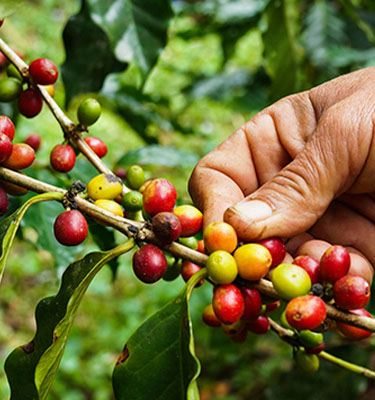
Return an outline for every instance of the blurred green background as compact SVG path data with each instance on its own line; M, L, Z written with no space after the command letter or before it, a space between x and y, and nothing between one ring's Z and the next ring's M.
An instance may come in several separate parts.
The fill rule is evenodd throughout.
M90 134L103 138L110 149L104 161L112 167L142 158L148 177L166 177L176 185L181 203L190 201L187 191L188 178L197 160L217 145L255 113L282 96L311 87L343 73L375 64L374 34L375 6L372 0L309 1L291 0L268 1L264 0L172 1L175 15L169 26L167 44L150 75L143 82L139 67L133 62L125 72L109 75L101 91L94 92L104 107L103 115L90 130ZM290 348L270 333L261 337L250 335L244 345L233 344L221 331L205 327L200 319L201 310L210 302L212 287L204 285L193 294L192 311L197 354L203 366L199 384L202 400L287 399L369 399L375 397L374 386L363 378L322 362L320 371L314 376L307 376L295 369ZM98 274L88 291L81 306L49 399L106 400L112 398L111 377L114 364L125 342L139 324L179 292L183 285L182 278L170 283L161 281L153 285L144 285L133 277L129 255L120 258L115 281L110 268L106 267ZM63 270L69 262L98 246L91 237L84 246L68 251L54 244L52 253L42 242L35 229L35 222L41 216L51 234L56 210L44 206L26 219L11 252L1 287L0 304L0 398L8 398L9 392L3 369L4 360L13 348L29 341L35 329L34 307L41 298L56 293ZM27 63L38 57L50 57L59 67L64 63L65 53L62 33L69 18L79 12L82 3L77 0L35 0L21 2L15 13L8 17L0 31L0 37L23 54ZM21 141L33 131L42 135L43 144L30 174L43 178L51 147L63 140L61 130L46 107L35 119L30 120L17 115L12 105L1 105L1 112L13 116L16 122L16 141ZM375 369L374 339L354 345L341 339L333 332L326 336L327 349L335 354ZM82 159L67 180L91 176L93 172ZM56 100L63 108L69 96L60 77L56 87ZM67 105L67 113L73 120L82 94L74 97ZM138 148L149 149L147 153L133 153ZM17 199L12 199L12 206L19 204ZM115 239L118 243L123 238L116 234ZM81 74L85 80L84 65Z

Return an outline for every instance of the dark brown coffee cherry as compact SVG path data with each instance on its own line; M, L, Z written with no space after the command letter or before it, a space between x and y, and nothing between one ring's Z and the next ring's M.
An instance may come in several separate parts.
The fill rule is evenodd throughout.
M75 246L83 242L87 236L88 230L88 226L85 218L79 211L75 210L69 210L60 214L56 219L54 225L54 233L56 238L58 242L66 246Z
M170 212L161 212L157 214L152 218L152 229L155 234L160 241L164 244L168 244L178 239L182 229L180 221L177 216Z

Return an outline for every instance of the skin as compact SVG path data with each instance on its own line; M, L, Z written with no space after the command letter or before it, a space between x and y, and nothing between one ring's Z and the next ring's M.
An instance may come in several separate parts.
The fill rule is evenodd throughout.
M241 240L248 242L275 236L286 238L288 252L294 256L305 254L319 259L326 248L332 244L340 244L347 247L351 255L351 273L361 275L371 283L375 261L375 161L374 121L375 111L375 68L371 67L342 76L310 90L283 98L256 115L198 163L189 182L190 193L195 203L204 213L204 226L214 221L225 220L235 228Z

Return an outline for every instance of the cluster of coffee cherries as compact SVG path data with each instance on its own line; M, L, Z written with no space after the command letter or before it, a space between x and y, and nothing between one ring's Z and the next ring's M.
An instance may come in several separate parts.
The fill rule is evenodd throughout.
M54 146L50 154L50 163L52 168L56 171L65 173L70 171L74 168L76 161L76 154L79 152L75 145L68 142L63 142L65 143ZM94 98L87 98L81 102L77 110L77 117L79 124L80 131L84 132L88 126L93 125L99 118L101 114L101 104ZM83 139L99 158L103 158L107 153L107 145L99 138L91 136L87 136Z
M22 115L28 118L32 118L39 114L42 109L43 103L42 97L38 91L27 82L13 64L9 64L6 68L6 77L2 77L0 80L0 102L11 102L17 100L17 103L19 111ZM58 71L56 65L50 60L46 58L39 58L32 61L29 66L29 73L30 77L35 84L44 86L50 95L54 97L55 91L54 85L58 77Z
M35 159L35 152L41 147L41 137L35 133L31 134L26 138L24 143L13 143L15 135L15 127L11 119L6 116L0 116L0 165L13 170L19 171L31 166ZM0 215L4 215L7 211L9 202L8 201L7 193L13 195L23 195L27 193L27 190L19 186L3 180L0 180Z

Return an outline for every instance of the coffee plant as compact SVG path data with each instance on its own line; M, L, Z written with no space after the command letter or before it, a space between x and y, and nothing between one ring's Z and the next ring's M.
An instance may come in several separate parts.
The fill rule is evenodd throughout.
M246 346L254 335L272 335L288 345L290 356L299 370L309 374L318 373L321 360L373 380L375 371L350 360L344 360L326 351L326 336L336 341L351 339L350 346L368 346L375 330L375 320L366 309L371 299L371 287L363 277L350 274L350 255L344 247L334 244L317 260L305 255L287 261L284 241L275 237L252 243L241 243L233 226L218 220L202 229L203 213L179 194L172 179L146 166L159 163L173 168L196 163L197 157L193 154L163 145L174 132L191 135L195 128L184 124L180 116L196 99L205 98L255 110L282 96L311 86L339 74L375 62L374 33L371 24L375 17L375 6L369 1L292 1L208 0L204 1L132 0L107 1L81 0L79 11L68 20L62 34L67 58L61 67L43 55L31 60L2 37L1 31L24 4L6 0L0 7L0 69L0 216L0 280L6 273L14 242L28 240L27 228L37 231L39 247L52 253L62 273L57 293L41 299L35 307L35 334L26 344L19 344L6 357L4 368L13 400L48 399L80 306L93 279L108 263L115 281L120 257L131 252L132 278L150 286L162 281L174 286L180 276L186 283L180 293L142 323L118 351L112 374L113 396L117 399L197 399L203 396L197 388L201 365L195 351L190 299L200 296L200 287L212 287L210 299L200 311L207 330L217 330L237 346ZM168 88L160 88L160 96L151 96L144 90L171 36L180 40L194 40L216 34L218 50L223 54L213 74L201 75L193 71L173 71L184 76L185 86L172 89L177 100L167 96ZM122 155L118 164L110 167L106 161L108 130L95 137L91 131L107 107L118 113L147 145ZM32 132L22 141L17 122L38 119L47 107L61 130L60 138L48 148L49 164L39 163L38 156L47 138ZM230 67L236 48L249 38L262 44L261 61L249 67L241 57L236 68ZM46 204L61 204L50 209L49 226L45 227ZM40 222L26 217L39 206ZM210 128L201 126L203 139ZM178 100L177 91L183 92L184 100ZM81 259L76 254L90 248ZM57 100L59 90L66 94ZM74 101L76 113L70 110Z

